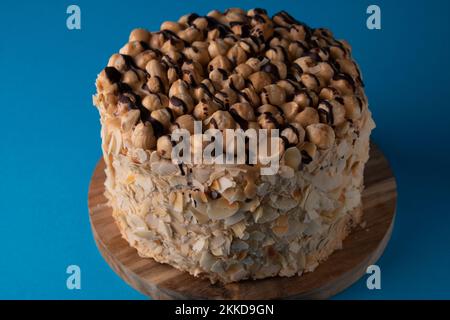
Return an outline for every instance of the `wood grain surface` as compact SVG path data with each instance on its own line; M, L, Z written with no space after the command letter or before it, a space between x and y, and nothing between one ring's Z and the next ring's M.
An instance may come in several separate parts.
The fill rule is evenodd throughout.
M154 299L324 299L332 296L348 287L364 275L368 266L375 263L383 252L389 240L394 223L397 193L395 179L386 159L378 148L372 144L369 159L365 169L365 190L363 194L364 228L358 227L347 237L343 244L343 249L335 252L313 272L289 278L279 277L253 281L245 281L226 285L218 284L213 285L207 280L199 279L165 264L160 264L152 259L139 257L135 249L131 248L122 237L112 218L112 213L103 194L105 176L103 159L98 162L90 182L88 201L90 220L94 237L101 254L115 272L130 285L142 293Z

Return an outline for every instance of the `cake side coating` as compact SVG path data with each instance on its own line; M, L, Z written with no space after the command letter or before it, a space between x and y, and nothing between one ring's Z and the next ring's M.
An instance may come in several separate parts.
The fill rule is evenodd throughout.
M369 137L374 125L363 88L360 71L351 57L351 47L345 42L334 39L330 31L320 28L314 30L281 11L270 19L264 9L255 9L245 12L240 9L230 9L225 12L212 11L205 18L192 14L184 16L177 22L163 22L160 31L152 33L142 29L132 30L128 44L110 58L108 65L97 77L97 94L93 101L100 111L102 128L102 148L106 165L106 194L123 237L142 255L209 279L226 283L249 278L256 279L272 276L291 276L312 270L335 250L339 248L352 227L360 221L364 165L368 159ZM282 154L278 173L270 176L260 175L259 165L173 164L170 158L172 147L170 135L175 128L184 128L193 133L193 120L203 121L205 128L280 129Z

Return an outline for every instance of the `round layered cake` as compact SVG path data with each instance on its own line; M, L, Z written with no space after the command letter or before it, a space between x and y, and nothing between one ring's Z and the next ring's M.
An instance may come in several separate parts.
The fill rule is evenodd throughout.
M351 55L351 48L347 42L335 39L329 29L312 28L282 11L270 17L264 9L243 10L235 8L221 12L214 10L204 16L189 13L176 22L165 21L156 33L141 29L132 30L127 43L109 59L108 65L98 74L94 103L100 112L103 157L106 164L106 195L123 238L143 257L151 258L197 276L224 283L277 276L293 276L312 271L334 251L341 248L343 240L361 220L362 210L363 171L369 152L369 137L374 125L365 95L360 70ZM173 161L174 130L183 129L192 134L190 143L201 140L205 131L212 128L224 133L226 129L278 131L277 171L270 174L262 174L263 162L250 163L247 152L244 163L200 163ZM202 123L202 131L196 133L193 126ZM205 148L202 141L191 149Z

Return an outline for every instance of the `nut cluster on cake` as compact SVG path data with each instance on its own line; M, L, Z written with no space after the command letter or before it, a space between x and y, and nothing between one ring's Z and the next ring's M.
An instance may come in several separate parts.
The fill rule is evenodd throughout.
M335 39L329 30L321 28L313 29L282 11L270 17L264 9L245 10L233 8L222 12L215 10L204 16L189 13L175 22L165 21L157 33L138 28L131 32L128 43L109 59L108 65L99 75L96 82L97 94L93 101L100 111L102 127L102 147L107 168L106 192L117 223L124 237L143 257L150 257L196 275L225 283L250 278L255 279L278 275L289 276L312 270L341 244L353 225L360 220L364 165L368 158L370 132L374 127L358 66L351 57L351 49L347 42ZM261 176L255 165L176 165L171 162L171 133L180 127L194 134L194 121L203 121L203 129L278 129L280 133L281 158L279 172L272 176Z

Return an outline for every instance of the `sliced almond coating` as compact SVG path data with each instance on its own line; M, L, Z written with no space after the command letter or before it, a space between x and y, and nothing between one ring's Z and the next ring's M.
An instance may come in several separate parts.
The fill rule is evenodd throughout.
M204 238L199 238L194 244L192 247L192 250L196 252L200 252L207 249L208 241Z
M224 176L221 177L213 181L212 185L211 183L211 188L215 190L220 193L222 193L226 190L230 188L235 186L236 184L235 182Z
M245 236L244 235L246 229L246 225L245 221L241 221L231 226L231 228L236 236L241 239Z
M133 229L136 230L143 231L148 230L148 228L144 220L137 215L135 214L128 214L126 217L127 224Z
M241 206L241 210L244 211L248 211L253 212L257 209L260 204L260 202L259 198L254 198L249 201L244 201Z
M243 192L240 188L236 187L237 188L229 188L222 193L222 197L226 199L230 202L243 201L245 201L246 198Z
M142 238L146 240L152 240L156 239L156 238L153 232L149 231L134 231L134 233L137 237Z
M172 205L172 210L178 213L182 213L183 212L184 204L184 196L182 192L175 192L174 195Z
M158 162L152 163L151 166L152 171L161 176L167 176L176 174L178 171L178 167L172 163L168 161L160 161Z
M218 220L223 219L230 217L236 213L239 209L239 203L237 202L231 203L227 201L224 197L208 202L207 207L207 213L210 218L214 220Z
M209 272L212 266L216 261L216 260L208 251L204 251L201 256L200 261L199 259L200 267Z

